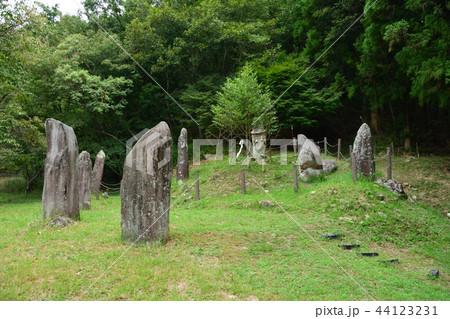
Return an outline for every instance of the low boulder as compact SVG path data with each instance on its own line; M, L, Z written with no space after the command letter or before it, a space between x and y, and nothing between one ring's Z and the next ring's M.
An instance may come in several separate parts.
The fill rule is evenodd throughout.
M311 179L315 179L321 177L319 176L329 174L337 170L337 166L336 162L330 159L327 159L323 161L323 168L321 169L317 169L307 168L306 170L302 170L300 173L300 177L303 181L307 181Z
M403 185L400 183L392 179L386 180L388 179L377 179L375 183L384 187L392 192L396 195L402 198L407 199L408 199L408 196L404 190Z
M57 217L50 222L49 225L54 227L65 228L63 227L74 225L74 220L73 222L70 218L64 217Z
M323 169L323 161L320 152L319 148L310 140L306 139L300 151L298 156L297 163L300 167L301 170L305 170L309 168L314 169Z

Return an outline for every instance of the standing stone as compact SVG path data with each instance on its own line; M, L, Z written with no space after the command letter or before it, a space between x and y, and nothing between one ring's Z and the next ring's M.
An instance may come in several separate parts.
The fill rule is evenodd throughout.
M266 144L266 130L262 128L256 128L251 131L252 147L251 146L252 158L253 158L259 162L260 162L265 158Z
M298 134L297 138L298 152L300 152L302 147L303 147L304 142L308 139L307 138L306 136L302 134Z
M308 168L317 169L323 169L323 163L322 158L320 154L320 150L315 143L308 139L306 139L303 144L298 156L297 162L301 170L304 170Z
M188 147L187 130L184 128L182 128L178 141L178 148L177 171L177 181L181 181L185 180L189 178L189 162Z
M79 194L77 188L77 170L78 148L76 136L72 128L54 119L49 118L45 122L47 143L47 149L44 172L44 184L42 198L42 218L47 219L60 216L68 217L72 219L79 219L80 215L79 210Z
M92 176L91 185L92 193L96 193L96 197L97 201L99 199L99 195L102 178L103 174L105 158L105 153L101 149L96 156L94 167L92 171Z
M369 127L365 122L359 129L356 137L353 144L353 152L355 153L356 165L358 173L367 176L373 177L375 173L375 164L373 152L372 147L372 143L371 132Z
M126 157L121 185L121 218L122 236L125 241L133 243L140 242L149 245L163 242L168 239L170 198L172 171L172 139L170 129L164 121L159 124L144 134L138 141Z
M78 182L79 200L80 206L84 209L90 209L91 193L92 162L89 153L83 150L78 157Z

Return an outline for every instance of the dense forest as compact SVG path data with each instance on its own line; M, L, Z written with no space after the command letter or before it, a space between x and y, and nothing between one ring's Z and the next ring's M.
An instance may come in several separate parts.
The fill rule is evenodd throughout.
M407 152L414 149L416 144L436 150L449 149L450 92L449 88L450 66L448 56L450 49L450 1L405 0L84 0L78 15L64 15L55 7L18 1L13 4L0 0L0 172L20 173L30 180L41 173L45 155L44 119L53 117L73 127L77 135L80 150L87 150L93 156L102 148L107 154L107 177L116 179L121 175L125 153L125 141L135 134L164 120L170 125L175 139L181 127L186 127L191 138L229 137L214 118L225 89L237 83L250 83L244 77L254 80L263 99L256 100L274 106L271 115L276 118L271 135L289 138L292 131L316 138L322 137L351 139L362 121L369 123L376 136L403 148Z

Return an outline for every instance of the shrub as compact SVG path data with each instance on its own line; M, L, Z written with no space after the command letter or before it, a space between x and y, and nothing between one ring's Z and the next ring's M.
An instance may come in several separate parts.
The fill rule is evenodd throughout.
M24 192L26 189L27 183L24 177L7 177L0 181L0 191L11 193L15 193Z

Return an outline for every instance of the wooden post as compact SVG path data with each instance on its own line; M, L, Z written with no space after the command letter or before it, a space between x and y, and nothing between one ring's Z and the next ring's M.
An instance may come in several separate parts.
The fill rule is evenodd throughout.
M354 181L357 181L358 179L356 163L356 160L355 155L353 151L351 151L350 156L351 160L352 176Z
M324 154L327 155L327 139L328 138L324 137L324 142L323 140L324 144Z
M349 145L349 155L351 159L352 148L352 145Z
M392 179L392 163L391 152L391 148L389 147L387 147L387 179L390 180Z
M339 137L338 141L338 145L337 156L338 160L340 160L341 154L341 140Z
M294 190L297 194L298 192L298 177L297 166L295 163L293 166L293 176Z
M199 175L197 172L195 176L196 180L196 201L199 201L200 199L199 181Z
M293 138L293 145L294 155L297 155L297 139L295 138Z
M246 188L245 173L245 169L241 169L241 186L242 194L246 195Z
M392 150L392 155L395 156L395 151L393 142L391 142L391 148L392 146L391 152Z

